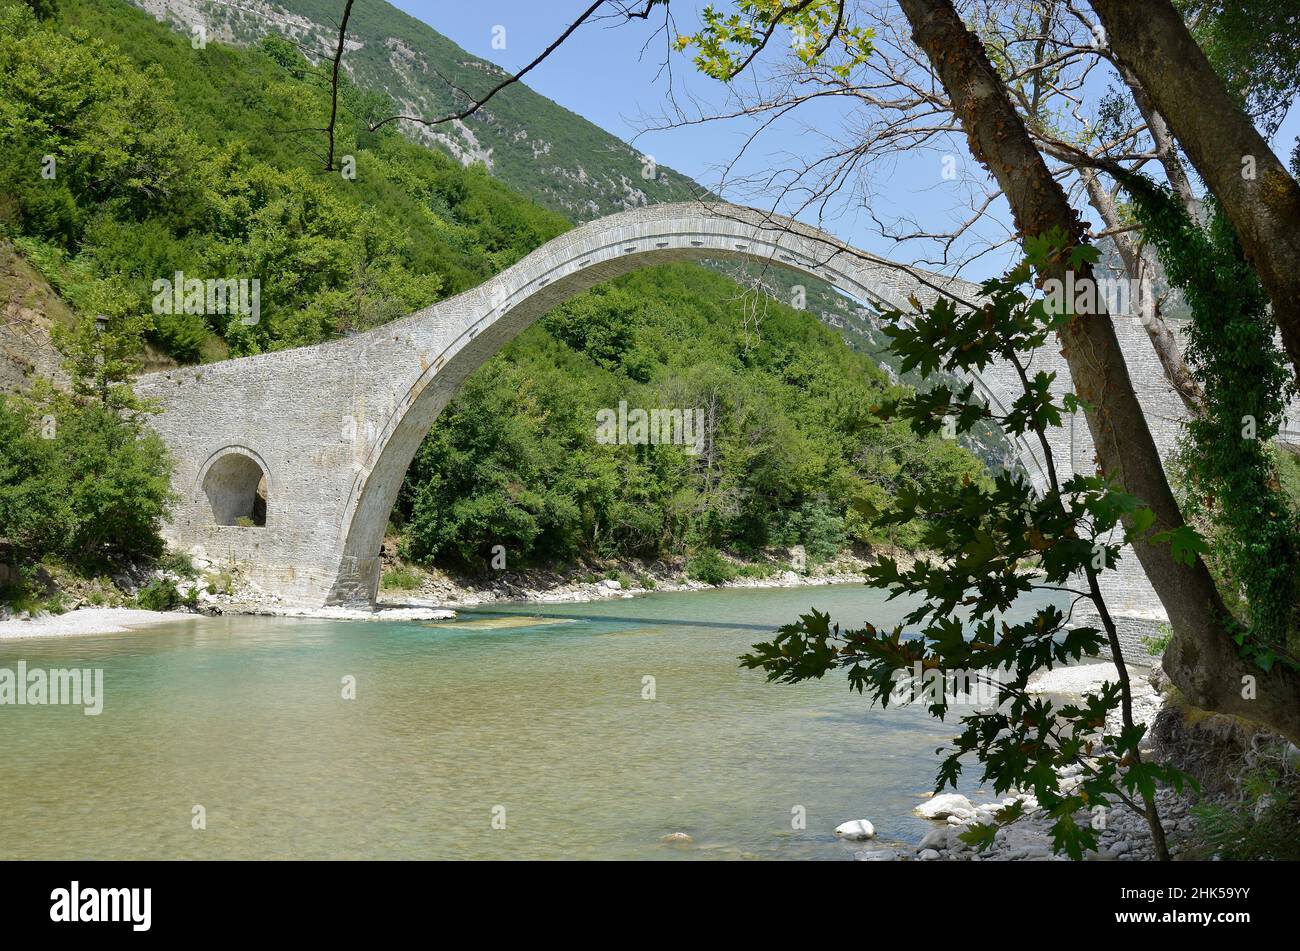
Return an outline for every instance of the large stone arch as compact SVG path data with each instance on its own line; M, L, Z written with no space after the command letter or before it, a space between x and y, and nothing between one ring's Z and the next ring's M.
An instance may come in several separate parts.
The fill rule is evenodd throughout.
M465 379L531 323L566 300L597 285L639 269L673 261L739 259L780 266L824 280L864 303L905 311L910 295L929 301L946 292L973 301L977 287L923 272L909 272L846 246L816 229L736 206L665 205L602 219L567 233L459 299L469 306L462 326L398 399L372 440L371 451L345 506L341 577L330 600L373 600L376 576L373 565L389 515L408 466L435 419ZM977 389L995 406L1004 405L1004 391L976 378ZM1022 444L1023 461L1029 471L1040 474L1041 461ZM406 319L420 323L449 301Z
M788 268L821 278L864 303L907 310L909 297L928 305L945 293L967 303L977 298L978 286L873 257L807 225L734 205L694 203L655 206L610 216L568 231L476 288L369 332L331 343L153 375L140 380L139 392L162 402L164 411L154 422L177 458L177 486L195 485L199 467L222 447L240 445L276 476L275 524L260 532L212 524L202 506L183 498L168 529L172 541L212 560L236 562L258 584L289 601L311 604L373 601L378 583L378 553L387 521L409 463L437 417L469 375L532 322L569 297L633 270L677 260L746 259ZM1013 371L994 366L974 381L982 397L1001 408L1018 392ZM1035 445L1018 444L1021 463L1032 480L1042 485L1043 460ZM1039 351L1034 364L1057 370L1059 387L1070 385L1064 363L1055 352ZM1070 430L1063 433L1071 463L1078 454Z

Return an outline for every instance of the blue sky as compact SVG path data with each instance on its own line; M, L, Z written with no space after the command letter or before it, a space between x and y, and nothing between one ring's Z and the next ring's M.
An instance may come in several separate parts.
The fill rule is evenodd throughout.
M706 107L724 103L722 86L697 74L685 56L667 53L662 33L650 49L643 49L659 22L585 24L555 53L526 77L528 86L626 140L632 140L645 153L711 187L718 185L721 164L735 156L753 127L746 119L652 132L643 131L664 113L668 81L661 68L665 58L671 58L674 89L698 99ZM913 153L864 169L860 177L868 201L847 203L821 223L838 235L872 251L907 261L939 253L932 242L899 245L881 236L873 216L910 231L899 219L912 218L927 231L945 230L970 215L971 176L982 183L983 177L961 140L950 151ZM393 0L399 8L424 21L472 53L514 72L535 57L589 4L584 0L479 0L473 3L449 3L444 0ZM829 103L814 109L802 108L794 121L781 122L767 133L740 169L751 174L789 165L790 155L815 156L824 153L840 131L848 109ZM687 33L697 25L704 0L671 0L678 28ZM1009 259L1006 253L991 253L963 270L962 275L975 280L999 271ZM1300 129L1300 110L1293 110L1273 144L1285 160ZM960 171L956 180L945 180L940 171L944 153L952 153ZM1001 223L985 229L986 238L1000 239L1009 220L1002 205ZM762 206L762 197L752 193L726 192L726 197ZM505 49L492 49L493 29L505 27Z

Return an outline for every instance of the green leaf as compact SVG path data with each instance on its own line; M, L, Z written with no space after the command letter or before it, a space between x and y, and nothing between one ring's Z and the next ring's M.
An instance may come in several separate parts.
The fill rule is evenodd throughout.
M1177 562L1188 565L1194 564L1198 556L1208 553L1208 545L1199 533L1192 526L1184 525L1177 528L1158 533L1151 538L1154 543L1169 543L1171 547L1171 557Z

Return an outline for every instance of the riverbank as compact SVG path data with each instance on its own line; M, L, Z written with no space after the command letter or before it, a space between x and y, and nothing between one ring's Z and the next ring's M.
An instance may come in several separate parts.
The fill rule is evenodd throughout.
M919 804L913 814L934 821L934 828L915 844L881 842L854 854L861 861L1065 861L1068 857L1053 853L1051 828L1055 821L1030 793L1020 793L977 804L961 794L943 793ZM1098 812L1079 813L1075 820L1098 828L1098 848L1084 853L1087 861L1154 861L1156 856L1146 818L1121 805ZM1071 702L1119 678L1115 665L1104 661L1041 672L1029 684L1028 693L1051 696L1059 702ZM1164 787L1155 794L1171 857L1176 859L1204 848L1191 813L1193 799ZM1161 758L1151 739L1151 728L1164 705L1162 672L1129 664L1134 723L1146 726L1149 732L1141 747L1145 755ZM993 846L978 852L960 838L975 824L995 822L994 813L1020 801L1026 815L996 831ZM1082 767L1075 765L1058 771L1063 790L1082 782ZM1118 710L1108 718L1107 732L1117 732L1121 727Z
M105 608L86 607L61 614L42 612L32 616L22 611L18 616L0 619L0 639L40 638L121 633L130 630L196 618L193 612L167 611L161 612L119 607Z
M774 553L770 559L747 561L721 556L727 577L711 582L691 577L685 559L648 561L618 560L550 568L500 570L474 575L403 564L394 558L385 560L380 599L383 604L403 604L414 598L448 608L473 607L499 602L579 603L630 597L653 592L683 592L718 589L792 587L862 583L864 570L881 557L894 557L904 569L913 565L918 554L891 548L878 548L866 556L848 550L822 563L809 565L801 547Z
M227 610L154 611L124 607L82 607L59 614L40 612L34 615L24 612L0 620L0 640L7 640L113 634L159 625L223 614L352 621L424 622L456 619L456 611L437 606L406 603L400 606L378 606L374 609L349 608L338 606L303 608L259 604L229 605Z
M760 562L720 556L727 577L712 584L689 577L685 560L591 562L560 567L496 571L476 576L405 564L389 556L384 559L383 578L402 582L382 587L374 608L333 606L308 607L292 604L245 581L237 570L193 558L185 570L128 566L111 579L84 580L72 578L65 572L46 577L48 602L67 604L66 612L12 610L0 605L0 638L18 638L106 634L198 616L247 615L357 621L434 621L455 619L456 609L505 602L580 603L632 597L653 592L682 592L737 588L776 588L861 583L864 569L881 555L891 556L907 567L915 561L912 553L887 548L866 557L850 552L797 571L790 564L805 565L803 549L793 548ZM170 586L174 594L163 611L142 610L134 605L145 587ZM392 543L385 545L386 554L396 550Z

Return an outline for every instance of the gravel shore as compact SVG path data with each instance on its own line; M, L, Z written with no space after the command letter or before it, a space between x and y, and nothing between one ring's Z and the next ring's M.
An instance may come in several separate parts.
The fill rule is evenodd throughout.
M183 612L158 612L126 608L84 608L58 615L40 614L34 617L14 617L0 620L0 640L118 633L150 625L197 619L199 615Z

